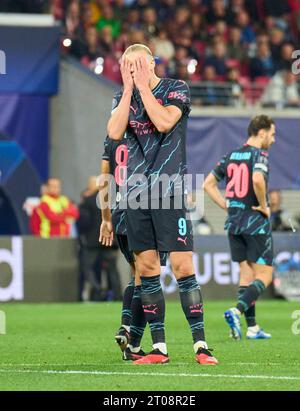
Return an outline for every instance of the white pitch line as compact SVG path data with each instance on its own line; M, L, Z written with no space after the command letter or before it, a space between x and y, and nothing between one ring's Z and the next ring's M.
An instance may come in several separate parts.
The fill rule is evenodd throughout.
M292 376L277 376L255 375L243 375L221 374L210 374L204 373L200 374L174 373L164 373L142 372L134 373L136 372L120 372L98 371L69 370L63 370L65 371L57 370L8 370L0 369L0 373L28 373L51 374L78 375L108 375L106 376L112 375L121 376L119 375L128 376L153 376L157 377L161 376L166 377L188 377L192 378L196 377L215 378L222 378L245 379L255 379L278 380L296 380L300 381L300 377Z

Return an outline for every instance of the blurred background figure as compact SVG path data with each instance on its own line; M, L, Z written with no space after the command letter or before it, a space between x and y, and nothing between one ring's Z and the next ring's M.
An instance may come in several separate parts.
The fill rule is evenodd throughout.
M38 207L41 201L41 199L47 192L47 184L42 184L40 190L40 197L28 197L25 202L23 206L23 208L27 215L29 219L29 222L30 232L35 235L39 236L40 230L40 223L41 221L37 211L37 207Z
M262 102L265 107L274 107L278 108L289 107L300 107L300 96L299 89L297 81L297 77L290 71L280 71L272 78L265 91L262 97Z
M78 219L79 215L77 207L65 196L61 192L61 182L59 178L50 177L48 180L46 185L42 188L43 192L38 206L33 209L30 221L30 226L33 234L44 238L57 237L70 237L71 235L72 224Z
M274 231L291 231L292 227L291 225L299 227L295 221L291 219L291 215L287 211L283 210L282 205L282 199L280 190L274 190L269 193L270 208L271 212L271 217L270 217L272 229Z
M208 235L213 234L213 230L211 226L205 217L201 217L201 218L195 221L193 225L194 233L200 235Z
M79 288L80 298L82 301L101 300L121 300L121 292L120 275L117 266L118 248L116 244L111 247L104 247L99 242L99 230L101 223L101 212L97 205L98 185L96 176L89 177L86 190L82 194L82 199L79 206L80 214L77 224L79 243L79 255L80 273ZM106 285L104 282L103 271L106 275Z

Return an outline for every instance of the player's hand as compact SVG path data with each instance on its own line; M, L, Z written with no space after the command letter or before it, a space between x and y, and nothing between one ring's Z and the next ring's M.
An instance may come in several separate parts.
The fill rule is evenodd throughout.
M226 212L228 212L227 202L225 199L222 207L222 209Z
M132 91L134 87L134 84L132 75L131 70L131 66L129 60L124 57L121 62L120 69L122 77L123 84L124 86L124 90L127 90Z
M259 206L257 207L253 206L252 209L256 211L260 212L266 217L269 219L271 214L270 209L270 207L265 207Z
M145 57L138 57L140 58L136 59L134 63L135 67L133 75L134 83L137 88L141 91L143 89L149 88L150 86L151 73L149 68Z
M112 246L113 242L113 227L111 222L107 221L102 221L100 228L100 232L99 241L102 245L107 246Z

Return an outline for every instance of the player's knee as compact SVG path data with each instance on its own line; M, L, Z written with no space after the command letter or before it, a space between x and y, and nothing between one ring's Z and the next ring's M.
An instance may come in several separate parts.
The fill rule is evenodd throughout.
M249 272L245 273L241 272L240 275L240 282L244 284L244 285L248 285L252 283L253 282L255 278L254 273Z
M145 276L149 275L158 274L160 273L160 267L158 262L154 259L139 259L141 260L137 261L138 266L138 270L141 276Z
M176 278L181 278L194 274L193 263L188 259L181 259L183 260L178 260L174 262L172 262L172 270Z

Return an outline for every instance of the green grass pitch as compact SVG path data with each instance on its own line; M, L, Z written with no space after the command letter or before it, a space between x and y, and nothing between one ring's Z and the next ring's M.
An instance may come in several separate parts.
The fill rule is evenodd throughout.
M292 312L300 309L300 304L274 300L258 302L257 308L259 323L274 336L270 341L233 341L229 339L227 327L222 316L225 309L230 307L233 302L206 302L205 315L207 339L220 363L218 366L201 366L195 362L192 347L191 336L179 302L167 301L166 332L170 363L165 365L140 366L122 361L118 346L114 342L114 335L119 325L121 303L59 304L3 304L0 309L6 313L6 335L0 335L0 390L127 390L147 390L154 392L168 390L300 390L300 335L292 334ZM148 351L151 347L148 328L143 343L143 348Z

